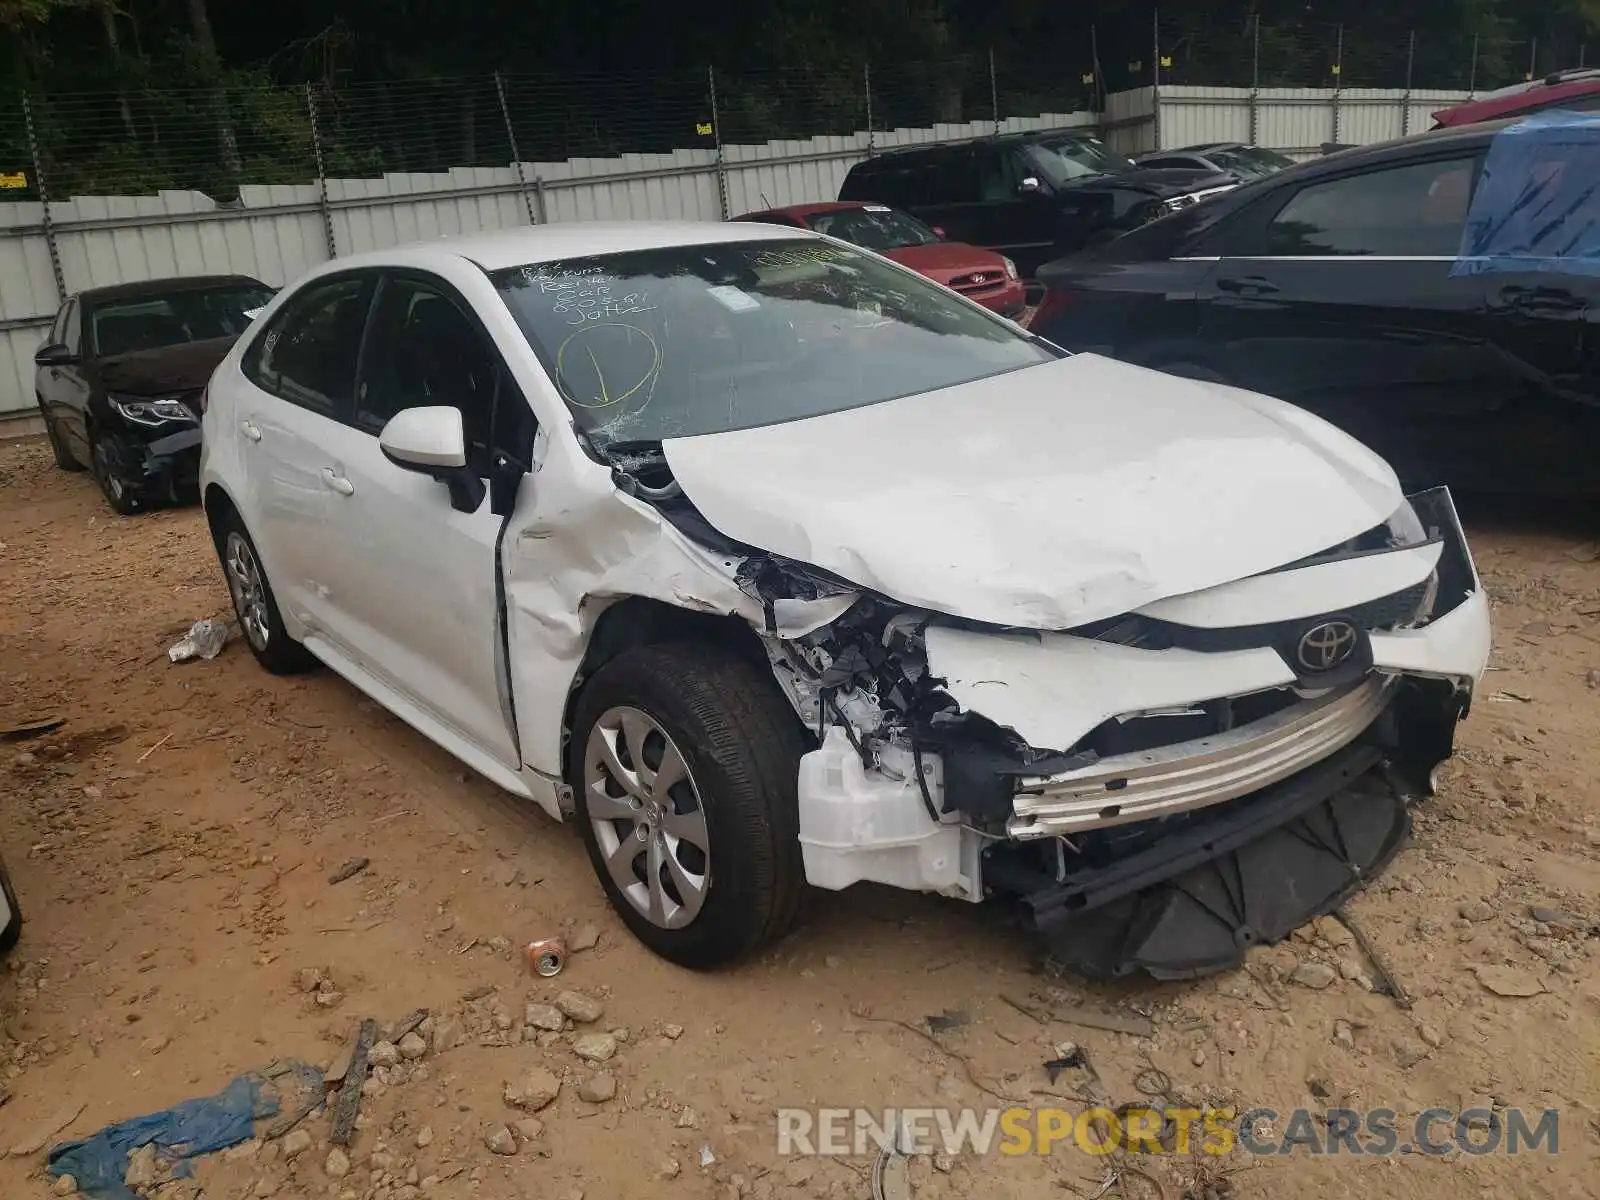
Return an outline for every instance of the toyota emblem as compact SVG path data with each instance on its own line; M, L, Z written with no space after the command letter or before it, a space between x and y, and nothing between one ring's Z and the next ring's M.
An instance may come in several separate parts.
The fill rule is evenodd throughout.
M1300 667L1307 672L1318 673L1334 669L1350 658L1358 644L1358 631L1350 621L1340 619L1327 621L1314 626L1304 633L1297 644L1296 655Z

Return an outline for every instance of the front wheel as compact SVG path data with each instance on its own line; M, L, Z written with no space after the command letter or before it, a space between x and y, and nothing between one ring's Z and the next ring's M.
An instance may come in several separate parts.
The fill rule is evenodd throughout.
M111 434L100 433L93 436L91 463L91 472L105 499L115 512L121 515L133 515L145 507L143 493L133 480L126 450Z
M745 660L701 644L673 644L632 650L604 665L585 686L575 716L569 761L578 821L593 866L612 905L639 940L662 957L691 968L707 968L742 958L786 934L797 921L805 877L798 836L797 777L803 742L798 720L769 677Z
M303 645L290 638L284 627L279 609L254 544L237 516L230 511L221 521L217 537L217 546L237 619L246 641L257 660L269 672L279 675L297 674L310 669L316 661Z

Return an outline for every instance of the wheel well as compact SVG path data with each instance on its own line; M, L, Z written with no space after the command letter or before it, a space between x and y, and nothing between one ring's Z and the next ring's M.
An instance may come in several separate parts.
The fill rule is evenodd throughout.
M226 492L219 484L211 483L205 489L202 496L202 505L214 544L220 546L223 523L229 516L237 516L237 509Z
M562 723L564 736L570 737L573 712L588 680L606 663L628 651L655 644L691 642L719 647L746 660L770 676L771 664L759 636L743 619L727 615L692 611L646 597L629 597L610 606L601 614L588 641L585 654L568 695Z

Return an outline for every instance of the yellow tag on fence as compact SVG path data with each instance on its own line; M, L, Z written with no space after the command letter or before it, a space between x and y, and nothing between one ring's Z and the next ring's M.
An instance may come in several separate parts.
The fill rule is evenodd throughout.
M0 172L0 189L15 190L24 190L29 186L25 172L6 173Z
M713 125L708 122L701 122L696 124L696 133L701 136L711 136L713 133Z

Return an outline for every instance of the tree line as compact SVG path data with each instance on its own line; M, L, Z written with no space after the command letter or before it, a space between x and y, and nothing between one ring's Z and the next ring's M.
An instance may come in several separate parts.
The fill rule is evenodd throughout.
M1587 40L1600 24L1600 0L1424 0L1385 8L1341 0L1164 0L1158 10L1104 0L1006 0L756 0L733 6L722 0L475 0L356 0L223 4L216 0L0 0L0 140L0 172L29 175L36 150L56 196L195 186L223 198L243 182L299 182L311 176L319 151L329 175L508 162L513 136L524 160L595 156L708 144L712 119L726 140L762 140L860 129L871 107L874 127L1085 107L1109 91L1165 77L1170 82L1371 86L1487 87L1587 60Z

